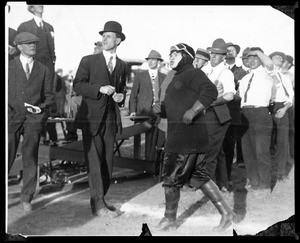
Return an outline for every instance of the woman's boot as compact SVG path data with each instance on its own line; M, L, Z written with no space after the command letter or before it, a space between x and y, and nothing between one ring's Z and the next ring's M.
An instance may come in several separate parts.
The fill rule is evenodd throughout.
M177 228L176 219L177 214L178 204L180 197L180 192L179 188L175 188L165 187L165 210L164 217L159 223L156 227L156 229L161 230L175 229Z
M200 188L206 197L210 199L221 215L222 217L219 225L215 227L214 226L214 231L223 231L229 227L232 223L235 220L236 216L234 213L224 200L216 184L211 180L210 180L206 183Z

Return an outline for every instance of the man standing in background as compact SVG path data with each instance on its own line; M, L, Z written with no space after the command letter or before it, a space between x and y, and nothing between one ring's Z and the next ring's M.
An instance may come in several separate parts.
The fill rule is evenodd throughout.
M151 50L149 54L145 59L148 61L149 69L138 74L135 78L132 89L130 97L129 106L129 112L130 116L149 116L150 120L148 121L152 124L154 124L157 118L157 115L153 113L152 108L155 103L159 102L159 91L160 87L166 76L166 75L158 71L160 65L163 60L160 53L155 50ZM145 160L153 161L155 157L155 146L154 141L157 141L154 137L154 126L151 130L146 133L145 144Z
M28 32L38 37L40 41L37 43L35 59L48 67L50 72L52 82L51 83L51 88L54 92L54 82L55 68L54 68L56 57L55 53L54 38L54 29L52 25L44 21L42 17L43 17L44 7L43 5L28 5L28 11L33 14L33 19L27 21L20 24L17 30L18 33L23 32ZM46 141L46 130L49 134L49 138L52 143L56 143L58 139L57 138L56 123L47 123L44 130L42 131L42 135ZM56 109L54 106L52 112L56 114Z
M51 87L51 77L48 68L38 61L34 59L36 52L36 44L39 40L36 36L26 32L21 32L15 37L14 42L21 54L9 62L8 79L8 173L14 163L21 136L21 134L23 138L21 151L23 163L23 185L21 191L20 198L23 209L27 212L32 210L32 206L31 202L33 198L36 189L37 179L38 151L39 147L40 133L48 117L50 107L54 104L53 94Z
M239 96L235 95L233 100L229 101L227 104L232 119L229 127L225 135L223 143L223 147L225 155L227 171L228 181L229 188L232 188L232 184L231 175L232 165L234 157L235 146L239 135L240 135L241 117L240 99ZM236 58L240 50L240 46L232 43L226 43L227 47L226 64L231 71L234 75L235 90L238 90L239 82L242 77L246 75L246 71L241 67L236 66ZM236 152L240 154L243 152L237 150L241 147L236 146ZM241 139L241 137L238 138Z

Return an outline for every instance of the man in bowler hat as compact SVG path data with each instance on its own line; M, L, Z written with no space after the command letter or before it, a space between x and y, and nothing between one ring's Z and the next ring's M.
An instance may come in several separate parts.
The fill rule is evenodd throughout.
M33 34L26 32L21 32L14 38L14 43L21 54L9 62L8 77L8 172L9 172L15 160L21 134L23 138L21 151L23 162L23 184L20 197L22 206L25 211L31 211L32 207L31 202L35 192L37 180L38 149L39 147L40 133L47 120L50 106L54 104L53 94L51 87L51 75L49 69L45 65L34 59L36 52L36 44L40 39Z
M92 213L97 216L110 216L115 217L119 215L119 210L105 201L105 195L107 194L112 176L113 166L113 154L115 138L117 131L121 132L122 126L119 107L124 106L126 89L126 80L127 74L125 62L119 59L116 52L118 46L125 40L125 36L122 32L122 26L117 22L113 21L109 21L105 23L103 30L99 32L102 37L103 51L98 54L93 54L83 57L80 62L73 85L74 89L77 94L82 96L82 102L75 119L78 128L82 129L84 154L88 168L88 178L91 198L90 202Z
M158 71L160 64L163 60L160 53L155 50L151 50L149 54L145 59L146 59L148 63L149 69L138 74L135 78L132 89L129 102L129 112L130 116L134 116L138 115L150 117L150 123L153 124L155 123L157 116L153 113L152 108L155 103L159 101L159 93L160 87L166 75ZM154 160L155 152L155 144L156 138L154 138L154 128L146 133L145 143L145 159L150 161Z

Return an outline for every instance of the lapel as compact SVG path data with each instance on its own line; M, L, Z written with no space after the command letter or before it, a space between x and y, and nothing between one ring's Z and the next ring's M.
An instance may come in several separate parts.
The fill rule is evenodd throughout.
M104 81L100 81L103 85L107 85L110 84L110 79L111 79L107 66L105 58L102 52L96 55L95 68L95 76L101 78L98 80L102 80ZM109 80L109 82L106 81ZM104 78L103 76L104 74Z
M28 81L24 70L22 64L20 60L20 57L16 58L16 72L20 78L20 82L18 77L16 78L16 82L19 84L24 85L28 84Z
M164 80L163 74L159 72L158 71L158 75L159 79L158 78L159 83L159 87L161 87L161 85Z
M32 34L37 35L38 29L38 27L34 19L33 18L30 22L31 29L31 33L34 33Z
M34 79L35 81L40 72L40 69L38 64L37 61L34 61L32 69L28 80L27 85L30 85Z

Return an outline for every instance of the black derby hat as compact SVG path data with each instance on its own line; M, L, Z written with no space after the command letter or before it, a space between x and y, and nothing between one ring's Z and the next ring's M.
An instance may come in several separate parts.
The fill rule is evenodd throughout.
M99 32L101 36L102 35L104 34L102 33L109 32L113 32L119 34L121 36L121 40L124 41L126 37L125 36L122 32L122 27L118 22L114 21L109 21L107 22L106 22L104 26L104 30Z

